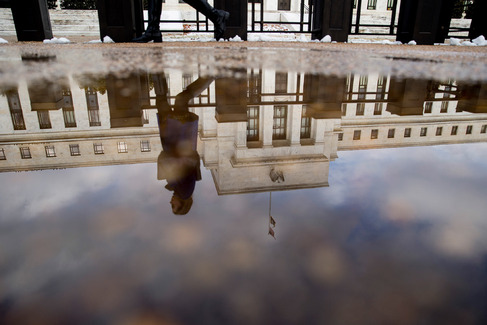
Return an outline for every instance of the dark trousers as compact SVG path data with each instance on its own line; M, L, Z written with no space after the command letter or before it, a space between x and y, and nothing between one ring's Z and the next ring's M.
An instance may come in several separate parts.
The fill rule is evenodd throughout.
M162 0L148 0L148 26L145 34L152 36L157 36L161 35L160 26L160 19L162 11ZM210 21L214 22L217 16L216 10L205 0L186 0L184 1L199 12L206 16Z

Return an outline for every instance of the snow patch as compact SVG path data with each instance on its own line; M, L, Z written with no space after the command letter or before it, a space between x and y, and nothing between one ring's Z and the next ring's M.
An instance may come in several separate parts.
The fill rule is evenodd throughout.
M487 46L487 42L484 36L482 35L480 35L480 36L472 40L472 42L478 46Z
M279 33L271 35L261 34L249 34L248 37L248 41L259 42L310 42L314 42L314 40L310 40L308 36L301 34L297 36L293 34L288 34Z
M410 45L417 45L417 42L413 40L412 40L406 44Z
M68 39L63 37L59 38L53 37L55 38L49 39L45 39L43 42L43 43L48 44L67 44L72 42Z
M377 40L359 39L351 39L353 40L349 40L349 43L355 44L353 43L362 44L374 44L393 45L399 45L403 44L399 41L381 40L383 41ZM334 43L335 43L335 41L331 42Z
M234 37L229 39L230 42L243 42L241 38L237 35Z
M103 43L115 43L109 36L105 36L103 39Z
M7 44L8 42L8 41L0 37L0 44Z
M476 38L471 41L465 41L461 42L461 40L456 38L450 38L450 45L455 46L487 46L487 42L484 36L482 35Z
M471 42L472 41L465 41L460 44L463 46L477 46L476 44Z
M388 45L402 45L402 42L398 41L383 40L382 42L381 40L381 44Z
M332 41L332 39L330 35L327 35L325 36L321 39L322 44L323 43L331 43Z
M450 45L454 46L458 46L461 45L460 39L454 38L450 38Z

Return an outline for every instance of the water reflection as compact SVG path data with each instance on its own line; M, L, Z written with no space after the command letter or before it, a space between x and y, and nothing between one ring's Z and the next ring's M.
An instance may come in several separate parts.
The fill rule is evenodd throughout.
M176 147L174 134L187 139L194 153L186 156L200 157L205 167L210 170L218 193L225 194L296 189L328 186L329 163L337 158L339 151L363 149L420 146L487 141L487 94L485 84L469 84L453 80L444 81L405 79L379 75L351 75L346 78L332 76L257 70L237 71L236 77L202 76L171 71L153 74L149 72L132 73L126 77L104 76L67 76L54 83L43 80L3 90L2 102L1 171L11 171L152 162L159 160L159 179L173 173L161 167L170 165ZM174 120L186 125L180 130Z
M485 190L486 86L453 80L445 81L406 79L370 74L341 77L262 70L235 71L234 77L194 73L186 74L171 69L161 72L140 71L120 77L112 75L70 75L54 85L20 82L0 96L0 171L5 186L1 189L0 247L0 293L0 323L55 323L284 324L443 323L480 324L485 320L486 254ZM172 216L169 207L173 194L182 199L194 198L193 206L184 218ZM159 178L165 178L170 191L164 190ZM42 172L8 173L37 170Z

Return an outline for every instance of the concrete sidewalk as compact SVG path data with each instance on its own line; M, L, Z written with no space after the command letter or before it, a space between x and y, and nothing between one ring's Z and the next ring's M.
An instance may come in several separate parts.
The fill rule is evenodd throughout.
M282 71L293 71L339 75L343 76L352 73L375 73L401 77L446 80L450 78L458 80L487 81L487 47L395 45L335 43L299 42L170 42L141 44L129 43L85 44L91 37L71 38L72 44L46 44L39 42L33 42L1 44L0 71L0 83L19 78L24 73L26 78L42 75L56 75L62 72L81 73L133 71L139 69L163 70L170 68L184 70L197 70L213 74L223 74L240 69L268 69ZM27 64L19 59L21 55L48 56L57 59L37 65Z

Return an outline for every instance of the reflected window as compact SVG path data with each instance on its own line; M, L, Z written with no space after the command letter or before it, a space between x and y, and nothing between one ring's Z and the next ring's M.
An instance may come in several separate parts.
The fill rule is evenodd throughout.
M102 143L95 143L93 144L94 148L94 152L96 155L100 154L104 154L104 148Z
M425 114L429 114L433 112L432 111L433 103L431 102L425 102L424 108L424 112Z
M51 146L45 146L46 157L56 157L55 149L54 146L50 145Z
M64 123L66 128L75 127L77 126L75 117L74 108L64 108L62 109L63 113Z
M262 78L261 72L255 73L252 71L248 81L248 94L249 102L251 103L255 103L259 102L261 94L261 90Z
M451 133L451 135L457 135L458 130L458 126L452 126Z
M353 96L353 91L354 75L348 74L350 75L347 75L346 83L346 87L347 93L346 95L348 100L352 100Z
M343 141L343 135L345 134L341 133L338 133L338 141Z
M472 125L468 125L466 131L466 133L467 135L472 134L473 125L472 127Z
M287 93L288 79L288 74L284 72L276 72L275 79L275 93L278 94L283 94Z
M378 131L380 130L376 129L372 129L374 130L371 130L371 139L377 139L378 137Z
M357 103L356 111L356 115L359 116L363 116L365 111L365 103Z
M118 149L118 153L127 153L128 151L128 147L126 142L124 141L119 141L117 145Z
M63 106L62 110L63 110L64 123L66 128L73 127L77 127L76 123L74 109L71 91L69 90L64 90L63 93Z
M5 152L3 148L1 148L0 151L0 160L6 160L6 157Z
M258 141L259 139L259 107L257 106L247 107L247 141Z
M149 124L149 114L148 109L144 109L142 110L143 114L142 118L143 120L143 124Z
M193 75L191 74L183 74L182 78L183 84L183 90L187 89L187 88L193 81Z
M357 0L353 0L353 9L356 9L357 5Z
M376 10L377 0L368 0L367 9L370 10Z
M485 133L487 132L487 125L482 125L480 133L484 134Z
M444 128L440 127L437 127L436 132L436 136L441 136L442 134L442 129Z
M395 136L395 129L391 128L393 129L389 129L388 132L388 138L394 138Z
M149 140L142 140L140 143L141 152L150 152L151 150L150 144Z
M37 111L38 118L40 129L51 129L52 127L52 125L50 119L49 111L45 111L44 110L40 111Z
M448 110L449 102L445 101L444 100L441 104L440 114L441 113L446 113Z
M387 80L385 76L379 76L377 84L377 90L376 99L385 99L385 98L386 88L385 90L386 80Z
M353 140L360 140L361 134L361 130L355 130L353 136Z
M383 103L375 103L374 111L374 115L381 115L382 113Z
M407 138L411 137L411 128L406 128L404 133L404 137Z
M311 127L311 118L309 117L307 117L307 107L303 105L302 110L301 123L300 138L303 139L309 139L311 136L311 131L310 133Z
M24 130L26 129L22 110L19 95L17 90L11 90L13 91L8 91L6 94L14 130Z
M71 91L68 89L64 89L62 93L63 97L63 107L73 107L73 103Z
M70 151L71 156L78 156L82 155L80 153L80 149L78 144L71 144L69 145Z
M21 158L24 159L28 159L32 158L31 154L30 149L29 147L22 147L20 148Z
M421 127L420 136L423 137L427 135L427 127L423 127L422 129Z
M182 79L183 86L183 90L186 90L189 85L193 82L193 75L191 74L183 74ZM188 102L189 105L194 104L194 98L191 98Z
M358 99L365 99L366 97L366 93L368 81L368 76L360 76L359 82L359 86L358 90L359 94L358 95Z
M286 139L287 133L286 135L287 127L287 106L274 106L273 127L273 140L279 140Z
M101 123L99 115L99 106L98 102L97 93L93 88L87 88L85 91L86 98L88 110L88 114L89 122L90 126L101 126Z
M291 0L278 0L278 10L284 10L288 11L291 10Z

